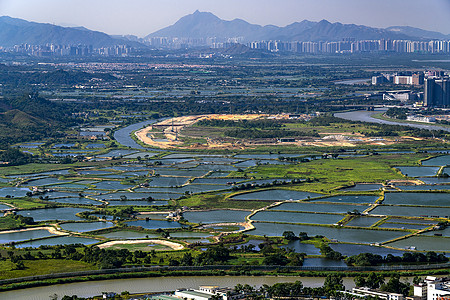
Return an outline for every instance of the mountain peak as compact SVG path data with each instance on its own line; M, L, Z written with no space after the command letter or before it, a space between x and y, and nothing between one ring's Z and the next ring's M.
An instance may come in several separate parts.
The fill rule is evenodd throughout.
M322 19L322 20L318 22L318 25L330 25L333 23L331 23L327 20L326 19Z
M318 22L314 22L306 20L293 23L284 27L269 25L263 26L252 24L240 19L236 19L229 21L221 19L210 12L201 12L197 9L194 13L183 17L174 24L148 35L146 38L156 37L179 38L187 38L202 39L215 38L217 42L221 41L225 42L233 38L238 38L243 42L249 42L265 40L294 41L339 41L345 38L351 37L357 40L386 39L418 39L421 37L406 33L413 31L404 29L397 32L395 29L382 29L352 24L332 23L324 19Z

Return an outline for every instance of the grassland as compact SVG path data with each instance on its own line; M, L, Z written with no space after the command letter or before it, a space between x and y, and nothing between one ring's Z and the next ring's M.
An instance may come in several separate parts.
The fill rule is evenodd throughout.
M4 230L17 228L22 225L22 222L19 220L14 219L11 217L1 217L0 220L0 230Z
M89 264L84 262L61 259L48 259L44 260L24 260L25 270L15 270L14 265L10 260L0 261L0 279L14 278L47 274L65 272L71 271L72 272L91 270L96 270L97 268Z
M171 248L166 246L162 245L147 243L140 243L138 244L119 244L109 247L109 249L126 249L130 251L138 251L136 250L149 251L153 250L160 251L168 251L172 250Z
M17 208L25 209L40 208L44 208L47 204L36 201L38 200L30 199L26 200L22 198L0 198L0 202L7 203L12 205Z
M268 201L233 201L228 199L229 193L214 194L212 193L207 193L203 194L199 194L188 197L177 201L180 206L187 206L199 209L220 208L255 209L262 208L268 205Z

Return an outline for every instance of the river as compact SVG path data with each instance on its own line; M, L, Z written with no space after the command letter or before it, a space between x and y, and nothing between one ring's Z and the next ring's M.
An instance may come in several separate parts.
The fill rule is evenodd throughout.
M338 81L334 82L336 84L352 85L359 84L364 84L369 82L372 80L369 78L365 79L354 79Z
M293 282L299 279L306 287L319 287L323 285L324 277L299 277L253 276L192 276L178 277L171 276L167 277L158 277L96 281L63 284L9 291L0 293L0 299L10 299L33 300L49 299L54 294L58 295L59 300L65 295L76 295L80 297L91 297L97 295L101 295L102 292L114 292L119 293L123 291L128 291L132 293L173 291L177 289L186 288L193 288L198 289L198 285L217 285L223 287L233 287L240 283L258 287L262 286L263 284L272 285L279 282ZM354 283L353 278L343 278L346 289L350 289L354 287Z
M373 118L372 115L385 112L388 108L378 108L373 111L364 111L366 110L358 111L353 111L341 113L335 113L334 115L339 118L354 121L358 121L375 123L393 125L398 125L407 126L415 128L425 129L432 130L441 130L445 131L450 132L450 128L441 126L435 125L408 123L404 123Z
M118 130L114 133L114 137L117 142L125 146L126 146L137 149L143 149L150 150L147 148L145 148L135 142L131 137L131 133L144 127L156 122L158 120L147 120L137 123L133 124Z

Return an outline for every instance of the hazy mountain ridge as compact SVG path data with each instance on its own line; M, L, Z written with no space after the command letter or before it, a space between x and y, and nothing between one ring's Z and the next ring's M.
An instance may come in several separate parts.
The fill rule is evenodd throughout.
M88 45L92 45L95 47L105 47L124 44L124 40L115 39L103 32L93 31L83 27L71 28L44 23L30 22L20 19L4 16L0 18L0 46L9 47L22 44L41 45L47 44L74 45L79 44ZM132 45L137 46L137 42Z
M433 32L411 27L407 29L404 27L392 27L385 29L352 24L332 23L325 20L318 22L314 22L306 20L293 23L284 27L280 27L273 25L268 25L264 26L252 24L240 19L236 19L229 21L223 20L209 12L201 12L197 11L192 14L183 17L174 24L147 35L144 39L148 39L153 37L157 37L203 39L214 37L221 39L240 37L246 42L265 40L302 41L337 41L346 38L354 38L358 40L365 39L414 39L430 38L449 37L437 32Z
M422 29L409 26L392 26L385 29L394 32L401 33L405 34L409 36L424 38L437 39L450 39L450 35L446 35L439 32L424 30Z
M197 11L179 19L176 23L148 35L143 39L133 35L111 36L102 32L90 30L82 26L74 27L66 27L43 23L31 22L6 16L0 17L0 46L9 47L22 44L39 45L49 44L70 45L92 45L96 48L127 44L134 47L143 47L143 42L153 37L183 38L198 39L216 38L221 41L230 38L242 38L242 42L246 42L266 40L297 41L339 41L345 38L354 38L358 40L367 39L407 39L411 40L432 39L450 39L450 35L445 35L441 33L407 26L392 26L385 29L352 24L332 23L325 20L319 22L307 21L295 22L284 27L269 25L264 26L253 24L241 19L236 19L229 21L223 20L209 12L201 12Z

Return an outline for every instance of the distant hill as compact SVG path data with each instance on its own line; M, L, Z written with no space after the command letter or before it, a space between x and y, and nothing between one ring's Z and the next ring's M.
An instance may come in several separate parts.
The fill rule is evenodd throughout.
M115 39L105 33L89 30L83 27L71 28L42 23L30 22L21 19L13 18L3 15L0 19L0 46L9 47L26 43L33 45L43 45L49 43L64 45L78 45L76 44L92 45L95 47L107 47L117 45L122 45L126 43L136 46L140 45L139 43Z
M411 27L391 27L387 29L375 28L360 25L336 23L331 23L325 20L318 22L314 22L306 20L293 23L284 27L280 27L272 25L263 26L252 24L240 19L235 19L231 21L222 20L210 12L203 12L195 11L194 13L183 17L174 24L150 34L143 39L149 39L153 37L186 38L210 38L214 37L221 39L240 37L246 42L265 40L300 41L338 41L344 38L354 38L358 40L365 39L416 39L429 38L433 36L445 36L439 33L435 33Z
M37 70L31 70L18 66L7 66L3 64L0 64L0 81L3 86L13 89L19 88L24 89L28 88L32 85L36 84L55 85L64 85L87 84L93 80L110 81L116 80L117 78L109 74L99 73L91 73L79 71L74 71L57 69L44 72ZM1 112L1 105L0 110Z
M8 145L20 142L45 138L60 135L59 131L63 129L76 124L74 119L70 118L71 112L68 108L63 105L51 102L44 99L35 94L26 94L21 96L9 96L4 98L0 98L0 149L4 148Z
M445 35L439 32L425 30L408 26L392 26L385 29L394 32L404 34L409 36L421 38L436 39L450 39L450 35Z

